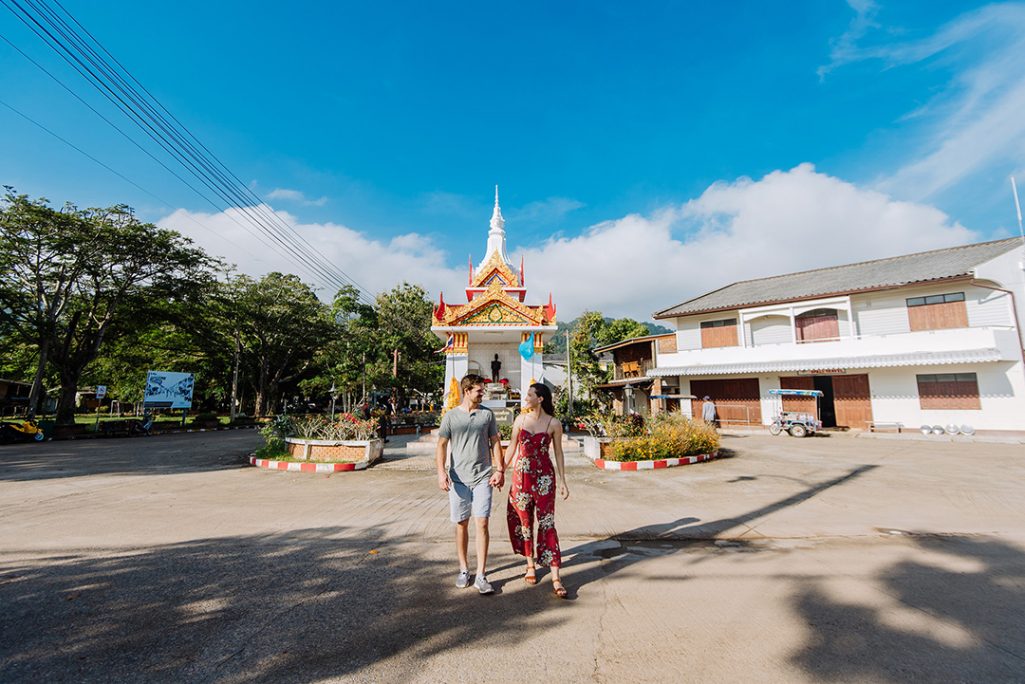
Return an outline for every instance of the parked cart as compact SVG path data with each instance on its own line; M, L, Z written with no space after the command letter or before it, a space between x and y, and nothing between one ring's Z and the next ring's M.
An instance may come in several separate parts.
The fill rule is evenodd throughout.
M819 418L819 400L823 396L823 392L816 390L786 389L770 389L768 393L776 402L774 419L769 428L770 433L775 436L786 430L792 437L804 437L814 433L823 426ZM783 409L783 397L795 397L814 398L814 413L787 411Z

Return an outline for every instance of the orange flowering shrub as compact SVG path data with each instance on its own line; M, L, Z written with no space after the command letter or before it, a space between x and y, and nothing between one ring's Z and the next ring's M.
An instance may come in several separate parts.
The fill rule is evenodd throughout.
M719 436L715 429L702 421L695 421L679 414L659 414L648 421L644 434L638 436L614 440L608 446L607 456L609 460L625 461L660 460L716 452L719 447Z

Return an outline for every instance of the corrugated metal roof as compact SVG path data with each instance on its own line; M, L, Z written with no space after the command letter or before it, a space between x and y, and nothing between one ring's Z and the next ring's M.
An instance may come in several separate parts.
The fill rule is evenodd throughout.
M971 275L975 267L1021 245L1021 238L1007 238L999 240L844 265L738 282L689 300L654 314L655 319L820 296L833 295L919 283Z
M864 369L898 367L986 363L999 361L1003 358L1001 352L994 348L950 352L917 352L883 355L872 355L860 357L838 357L830 359L788 360L758 362L742 362L726 364L712 364L672 367L658 367L647 370L650 377L746 374L807 371L821 369Z

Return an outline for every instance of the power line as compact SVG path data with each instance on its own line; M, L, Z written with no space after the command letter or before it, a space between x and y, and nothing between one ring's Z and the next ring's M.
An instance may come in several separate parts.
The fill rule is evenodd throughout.
M292 226L277 214L218 159L118 61L60 3L56 3L68 18L90 38L99 51L54 9L34 0L24 0L26 7L16 0L0 0L26 26L137 126L146 135L203 185L230 207L238 210L248 221L304 267L337 288L348 285L354 287L363 302L373 305L365 290L342 270L319 255L313 246ZM3 39L125 137L219 211L224 211L219 205L168 167L51 73L5 38ZM242 224L229 212L224 214L251 233L250 227ZM99 52L109 55L118 68L113 67Z

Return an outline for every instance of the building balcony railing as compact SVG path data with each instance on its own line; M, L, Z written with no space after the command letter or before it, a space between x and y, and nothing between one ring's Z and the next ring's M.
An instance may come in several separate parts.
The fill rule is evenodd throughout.
M645 377L654 364L649 360L646 359L637 361L616 363L615 367L613 380L627 379L633 377Z
M745 347L741 346L683 350L672 353L659 353L653 374L662 375L664 369L672 367L730 367L738 370L717 372L744 372L745 367L756 373L761 366L766 370L808 367L815 368L871 367L872 359L880 359L881 365L910 365L927 364L931 358L938 363L957 363L962 356L965 361L1013 361L1021 359L1021 346L1017 331L1012 327L977 327L846 337L809 344L792 342ZM882 363L886 359L892 359L893 363Z

